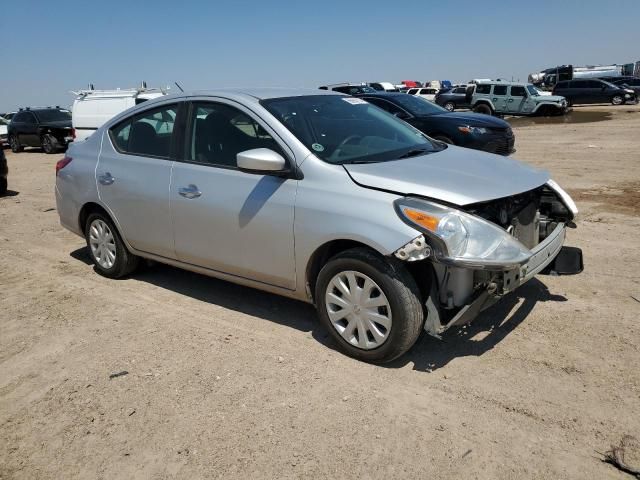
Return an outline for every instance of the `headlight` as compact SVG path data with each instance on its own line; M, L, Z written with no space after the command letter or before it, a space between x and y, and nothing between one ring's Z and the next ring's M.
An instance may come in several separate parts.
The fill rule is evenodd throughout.
M434 251L436 258L444 262L478 268L507 268L524 264L532 255L530 251L516 239L496 225L481 218L453 208L422 200L411 198L402 198L395 203L399 216L407 223L425 234Z
M471 134L475 133L479 134L483 134L487 133L487 128L468 126L460 126L459 125L458 130L464 133Z
M557 193L560 199L567 209L572 213L573 219L577 218L579 212L577 207L575 203L568 193L562 189L554 180L550 180L546 183L553 191Z

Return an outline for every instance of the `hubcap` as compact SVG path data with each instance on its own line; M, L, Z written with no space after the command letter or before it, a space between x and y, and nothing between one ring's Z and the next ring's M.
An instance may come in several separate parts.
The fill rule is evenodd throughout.
M454 108L453 104L448 103L445 105L445 109L449 111L453 111L454 109Z
M114 265L116 257L116 247L114 237L108 225L103 220L97 219L91 223L89 230L89 243L92 254L96 262L103 268L108 269Z
M617 105L618 104L622 103L622 97L616 96L613 99L613 103Z
M381 288L369 277L359 272L353 271L343 271L334 276L328 284L325 296L325 302L329 318L336 331L348 342L354 346L364 350L377 348L386 341L390 333L392 325L392 314L390 305Z

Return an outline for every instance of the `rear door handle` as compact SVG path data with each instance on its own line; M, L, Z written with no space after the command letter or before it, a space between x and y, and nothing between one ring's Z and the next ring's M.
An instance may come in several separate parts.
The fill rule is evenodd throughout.
M510 103L514 101L514 99L509 99L508 102Z
M182 196L188 199L193 199L201 196L203 194L199 190L197 186L193 184L191 184L186 187L183 187L179 188L178 193Z
M104 174L99 176L98 179L99 183L106 186L114 183L115 179L108 171Z

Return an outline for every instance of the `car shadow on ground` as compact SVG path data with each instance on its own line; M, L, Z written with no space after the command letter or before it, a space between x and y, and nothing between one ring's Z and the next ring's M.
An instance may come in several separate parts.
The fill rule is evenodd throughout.
M413 363L413 370L431 372L445 366L456 357L479 356L492 349L524 321L538 302L565 302L568 298L550 292L540 280L534 278L514 292L507 295L497 303L485 311L472 324L451 329L443 334L441 339L436 339L424 333L409 352L393 362L381 366L387 368L400 368ZM305 303L166 265L153 262L151 266L144 267L132 276L135 280L144 282L205 302L283 325L304 332L310 332L315 340L327 347L337 351L337 345L318 320L313 306ZM71 257L88 265L94 265L87 248L83 247L71 252Z
M336 348L329 344L331 338L318 322L314 307L306 303L232 283L152 261L150 266L145 266L133 274L131 278L163 288L197 300L280 324L304 332L310 332L314 338L322 344L331 348ZM88 265L93 265L88 249L84 247L71 252L71 257Z
M480 356L491 350L504 339L524 321L532 311L538 302L565 302L568 298L550 292L545 284L541 282L538 278L534 278L513 292L504 296L501 300L480 314L478 318L469 324L446 331L439 340L424 333L409 352L400 358L384 366L391 368L400 368L412 362L414 370L431 372L443 367L456 358L471 356Z
M0 198L5 197L10 197L19 195L20 192L8 189L4 194L0 194Z

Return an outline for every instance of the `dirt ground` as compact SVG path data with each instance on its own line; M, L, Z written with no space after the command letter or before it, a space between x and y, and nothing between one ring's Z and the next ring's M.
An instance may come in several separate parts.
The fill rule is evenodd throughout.
M575 123L563 119L515 120L517 158L551 170L555 179L575 195L582 215L577 229L569 232L568 243L584 249L585 273L570 277L538 277L483 314L474 324L435 339L424 336L407 355L385 368L358 362L338 353L308 305L157 264L119 282L94 274L83 240L59 227L53 192L55 163L62 155L47 156L35 150L19 154L8 152L10 195L0 199L0 478L334 478L623 479L631 477L600 461L600 454L626 434L640 436L640 235L640 106L575 108ZM590 111L603 113L584 123L577 118ZM111 373L129 372L110 380Z

